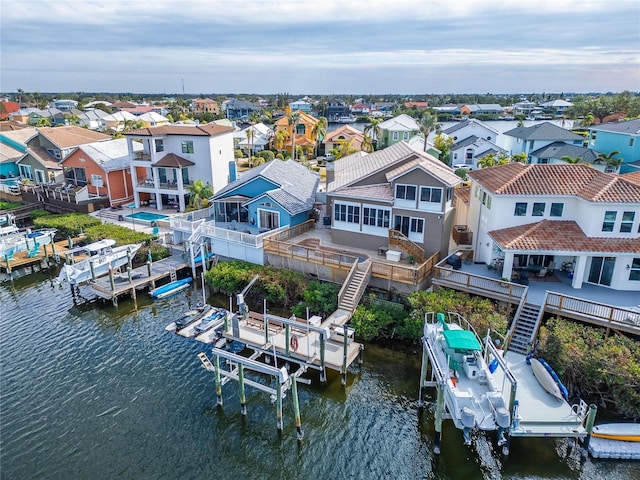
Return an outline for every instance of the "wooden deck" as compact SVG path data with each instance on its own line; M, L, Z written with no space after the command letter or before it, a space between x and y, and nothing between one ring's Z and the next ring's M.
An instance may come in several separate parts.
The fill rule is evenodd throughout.
M41 245L35 256L29 256L29 252L23 251L15 253L11 260L2 259L0 263L0 270L9 273L17 269L39 265L44 261L49 263L47 264L64 262L65 258L65 253L69 251L69 244L68 240L62 240L52 243L54 244ZM85 255L76 255L76 261L84 259ZM73 244L82 240L82 238L78 237L72 240Z

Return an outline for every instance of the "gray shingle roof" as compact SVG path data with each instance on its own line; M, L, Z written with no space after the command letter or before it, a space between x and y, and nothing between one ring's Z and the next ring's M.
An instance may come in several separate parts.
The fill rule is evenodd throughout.
M560 159L565 156L578 157L587 162L592 163L595 158L597 158L597 153L593 150L583 147L574 145L570 145L563 142L554 142L530 153L531 155L542 159Z
M629 121L621 122L616 122L606 123L589 127L590 130L597 131L606 131L618 133L623 133L627 134L636 135L640 134L640 119L634 119Z
M583 137L549 122L545 122L528 127L520 126L503 133L506 135L527 140L550 140L569 141L578 140L582 141Z
M223 198L241 186L246 184L256 178L261 177L274 184L275 188L267 191L259 196L266 194L279 204L291 214L293 215L312 209L315 199L315 195L319 182L319 175L311 171L304 166L292 160L285 161L273 160L243 173L240 178L224 187L213 197L214 201Z

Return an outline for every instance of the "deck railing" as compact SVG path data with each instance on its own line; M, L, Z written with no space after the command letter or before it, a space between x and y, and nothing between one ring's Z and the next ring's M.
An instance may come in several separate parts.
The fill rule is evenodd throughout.
M526 291L526 287L509 281L485 277L468 273L458 270L454 270L450 267L439 265L435 265L434 272L433 283L442 286L460 289L466 291L479 294L493 298L509 301L511 303L519 303Z
M396 230L390 229L388 233L388 242L390 247L397 246L405 251L410 255L412 255L416 260L419 264L425 260L425 251L418 245L412 241L401 232Z

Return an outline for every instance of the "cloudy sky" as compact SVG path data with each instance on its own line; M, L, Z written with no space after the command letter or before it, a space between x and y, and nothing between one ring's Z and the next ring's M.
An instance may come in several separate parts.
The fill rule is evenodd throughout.
M20 88L28 92L88 92L179 93L214 93L265 93L318 94L584 92L640 90L640 0L193 0L0 0L0 91L13 92Z

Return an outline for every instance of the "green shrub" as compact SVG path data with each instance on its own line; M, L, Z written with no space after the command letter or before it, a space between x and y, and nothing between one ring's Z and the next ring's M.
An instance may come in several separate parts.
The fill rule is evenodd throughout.
M273 151L267 150L261 150L263 151L257 152L256 156L263 158L265 162L271 161L275 158L275 154Z
M32 221L38 218L44 217L52 215L54 215L50 212L42 209L38 209L30 212L30 216L32 220Z
M63 239L70 236L73 237L77 236L82 232L91 227L102 224L100 220L91 216L79 213L72 213L61 215L52 215L44 216L34 219L34 226L37 228L53 228L57 229L56 238Z
M0 201L0 210L10 210L18 208L22 206L22 204L18 202Z
M244 157L243 151L239 149L235 149L234 152L234 157L237 158L235 159Z
M297 305L291 307L292 313L301 318L306 318L306 310L309 309L310 315L318 315L326 317L335 311L338 305L337 300L339 291L341 286L337 284L313 280L308 283L302 294L302 301Z

